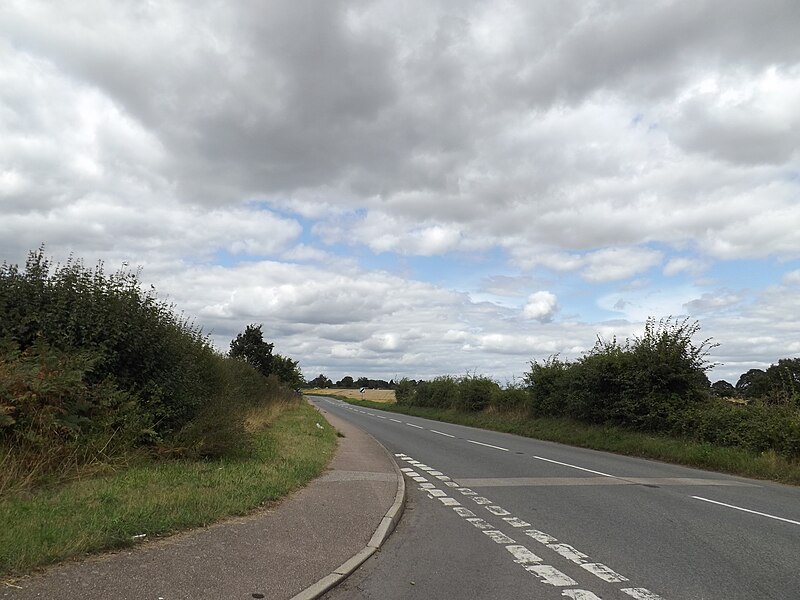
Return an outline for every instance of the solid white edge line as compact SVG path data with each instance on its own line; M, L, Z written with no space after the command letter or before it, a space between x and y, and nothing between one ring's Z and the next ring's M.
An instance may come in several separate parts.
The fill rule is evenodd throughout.
M420 429L424 429L424 427L421 427L421 426L406 422L406 424L412 427Z
M452 438L455 438L455 436L439 431L430 429L432 430L428 430L436 434Z
M793 520L749 509L729 504L697 496L691 496L691 498L710 503L753 514L796 525L800 525L800 521Z
M467 442L475 444L492 448L508 452L509 451L508 449L493 445L477 441L466 439Z
M584 471L592 473L611 478L617 478L616 476L601 472L578 466L534 455L533 458L544 461L557 464Z

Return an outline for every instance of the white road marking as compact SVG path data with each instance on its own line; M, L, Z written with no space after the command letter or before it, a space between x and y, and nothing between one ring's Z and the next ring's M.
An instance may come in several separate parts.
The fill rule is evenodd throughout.
M713 500L697 496L691 496L692 498L706 502L753 514L796 525L800 525L799 521L789 519L757 511Z
M496 449L508 452L509 450L505 448L473 440L466 440L467 442L479 445Z
M406 454L402 453L396 453L395 456L398 457L404 458L408 458L408 456Z
M558 544L549 544L546 546L566 559L579 565L585 562L585 560L589 556L579 551L570 545L560 543Z
M455 438L455 436L439 431L431 429L429 431L433 432L433 433L437 434L451 438Z
M366 412L365 414L369 415L370 416L377 416L373 413L370 413Z
M541 565L541 558L483 519L476 517L474 512L464 507L455 499L447 496L447 492L439 489L411 468L406 467L400 470L412 479L421 480L420 489L428 493L429 497L438 499L443 505L453 507L456 513L481 530L496 543L504 545L514 558L514 562L521 565L528 571L538 577L542 583L558 587L579 585L574 579L550 565ZM601 563L585 562L589 557L568 544L558 543L556 538L538 530L528 528L523 533L546 546L564 558L579 565L584 569L607 583L617 583L629 580ZM469 488L461 487L441 472L399 452L395 455L416 468L441 480L445 485L456 488L464 495L473 496L473 500L494 515L502 517L507 524L516 528L529 527L529 523L515 516L504 516L512 513L492 503L489 499L478 495ZM664 600L645 588L626 588L621 591L637 600ZM578 600L602 600L589 590L571 589L562 591L562 597ZM784 521L799 524L798 522L694 496L693 498ZM613 478L611 475L540 457L535 458ZM506 451L508 449L468 440L472 443L483 445ZM422 427L409 423L405 423L418 428Z
M420 483L426 482L429 481L425 478L421 476L415 476L411 477L414 481Z
M468 509L464 507L457 507L453 509L459 516L464 517L476 517L475 513Z
M511 514L510 512L506 510L499 506L493 505L495 506L486 506L487 510L491 513L497 516L505 516Z
M622 592L638 600L664 600L662 597L644 588L626 588L621 590Z
M460 503L456 500L452 498L448 497L443 497L438 499L446 506L450 506L454 507L456 506L460 506Z
M485 530L486 529L492 529L491 525L483 519L479 518L467 518L466 520L472 524L479 529Z
M530 565L524 568L541 579L542 583L552 585L557 587L561 587L577 585L577 582L565 574L551 566L547 565Z
M424 427L411 423L407 423L409 422L405 423L409 426L420 429L424 429Z
M570 598L574 600L603 600L600 598L592 592L584 590L562 590L562 597Z
M387 419L387 417L380 415L374 415L378 418L385 419Z
M482 532L485 534L498 544L515 544L516 542L511 538L498 530L486 530Z
M522 532L525 534L539 542L546 545L552 543L557 542L557 539L543 532L533 529Z
M630 581L627 578L617 573L605 565L598 563L585 563L580 565L583 568L603 580L610 583L617 583L626 581Z
M592 473L606 477L616 478L615 476L594 470L558 461L538 456L533 456L533 458L544 461L557 464L584 471Z
M509 545L505 548L514 556L514 562L523 565L523 566L536 563L540 563L543 559L536 555L523 545Z
M506 517L502 519L513 527L518 528L525 527L529 527L531 524L517 517Z
M389 418L389 420L397 423L402 423L402 421L392 418Z

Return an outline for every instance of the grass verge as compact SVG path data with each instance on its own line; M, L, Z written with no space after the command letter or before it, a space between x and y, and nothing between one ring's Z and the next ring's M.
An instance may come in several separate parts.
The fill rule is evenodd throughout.
M736 448L715 446L707 443L700 443L689 440L632 432L618 427L591 425L567 419L531 418L521 415L486 412L469 413L453 410L403 406L399 405L341 398L354 405L502 432L626 455L652 459L713 471L778 482L793 485L800 485L800 462L790 461L772 452L758 453Z
M7 578L25 573L32 569L75 556L133 545L136 536L145 534L148 539L207 524L228 516L241 515L275 501L305 484L323 470L333 455L336 447L336 433L312 406L302 402L268 406L253 413L248 421L253 440L248 454L235 458L201 461L166 461L136 465L112 475L77 481L52 489L42 489L0 500L0 575Z

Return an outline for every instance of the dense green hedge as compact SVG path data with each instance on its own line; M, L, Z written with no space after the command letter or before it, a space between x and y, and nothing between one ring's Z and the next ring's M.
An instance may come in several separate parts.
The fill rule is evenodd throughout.
M175 312L174 307L158 299L152 290L143 292L137 274L128 270L106 275L102 265L89 269L76 259L59 266L51 263L41 250L30 254L24 268L4 263L0 268L0 491L50 473L69 472L84 465L108 462L141 448L162 456L216 456L235 451L248 442L243 422L249 407L269 401L286 392L277 378L265 378L249 365L217 353L200 329Z
M759 400L737 404L712 396L709 381L704 372L711 366L706 362L711 340L695 341L700 325L686 320L648 319L642 336L620 342L599 339L591 352L572 362L553 356L543 361L533 361L523 386L502 387L490 379L478 376L436 378L431 381L400 381L396 391L397 402L401 405L474 412L486 409L517 413L534 418L545 417L567 418L591 424L612 425L647 433L663 434L724 446L740 447L758 452L773 451L790 458L800 457L800 410L795 402L772 404Z

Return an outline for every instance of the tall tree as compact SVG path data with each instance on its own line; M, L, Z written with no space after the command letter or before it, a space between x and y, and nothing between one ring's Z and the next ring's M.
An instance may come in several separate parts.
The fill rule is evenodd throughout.
M268 377L273 371L274 358L272 354L273 344L268 343L263 340L262 326L253 324L247 326L243 332L237 335L230 345L229 356L234 359L241 360L251 365L262 374Z

